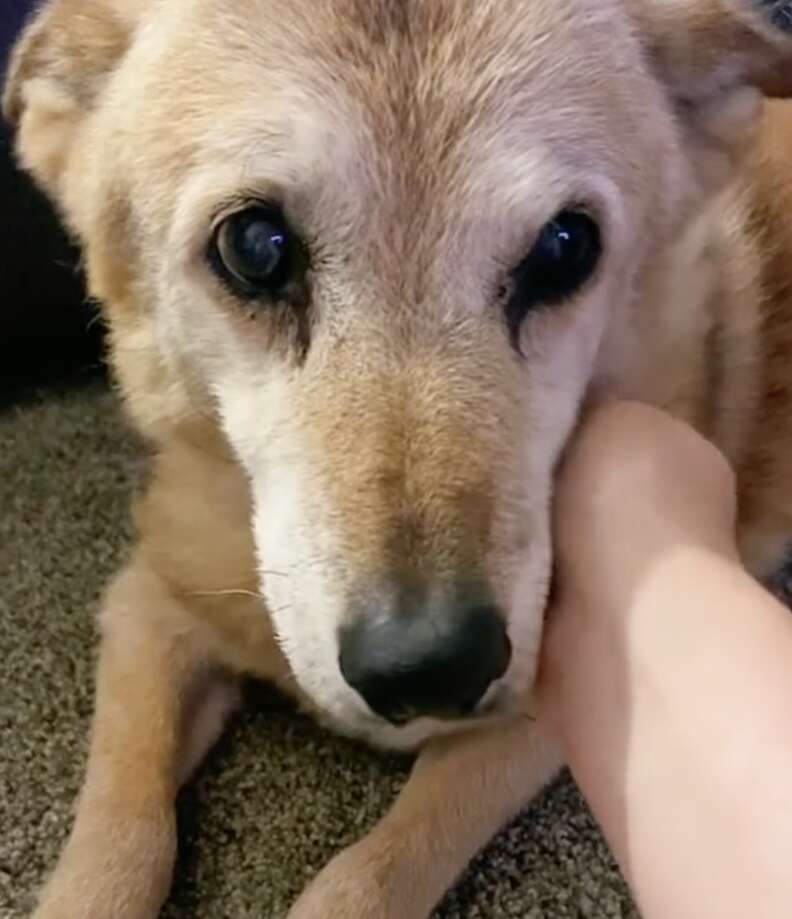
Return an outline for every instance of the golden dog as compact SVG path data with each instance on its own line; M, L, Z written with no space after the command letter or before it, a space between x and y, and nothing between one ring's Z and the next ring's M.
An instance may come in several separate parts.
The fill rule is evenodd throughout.
M552 562L550 512L554 469L588 392L601 389L661 405L694 424L724 450L739 472L744 557L760 576L781 565L792 530L792 188L787 163L792 117L779 97L792 94L792 10L783 0L79 0L50 0L31 22L13 57L4 101L22 161L53 198L83 247L91 289L107 311L114 369L133 421L156 448L152 479L138 510L139 542L103 604L93 743L73 832L40 902L36 919L154 919L169 889L176 845L174 795L221 731L243 673L274 680L338 730L393 749L423 748L409 782L384 822L320 874L292 911L294 919L424 919L477 850L536 793L561 764L551 741L527 715Z

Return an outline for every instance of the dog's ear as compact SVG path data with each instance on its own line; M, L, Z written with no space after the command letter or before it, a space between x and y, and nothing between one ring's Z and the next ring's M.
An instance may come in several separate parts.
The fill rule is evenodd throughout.
M726 182L757 134L762 109L761 96L792 97L792 0L626 0L633 11L653 67L660 80L667 88L680 122L695 171L705 191L715 192Z
M151 0L49 0L28 25L12 54L3 92L3 114L16 131L18 153L23 164L46 190L58 199L60 182L75 138L87 114L93 110L108 79L126 52L142 8Z
M634 10L660 75L681 99L693 103L742 86L752 86L771 96L792 96L792 0L627 0Z

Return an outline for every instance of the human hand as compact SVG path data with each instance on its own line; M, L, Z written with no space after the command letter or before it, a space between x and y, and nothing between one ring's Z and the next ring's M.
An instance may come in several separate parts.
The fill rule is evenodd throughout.
M584 422L560 470L557 484L554 523L557 583L562 594L572 588L588 596L607 583L611 589L621 590L660 554L677 547L699 547L734 559L737 555L735 535L736 509L736 479L724 455L691 427L654 408L638 403L613 401L598 406Z
M562 735L575 707L597 686L600 699L621 705L615 673L624 673L630 655L626 647L638 629L631 603L637 591L669 560L704 552L738 562L735 534L736 506L735 476L723 455L692 428L655 408L633 402L609 402L596 407L584 422L561 467L556 488L555 519L555 590L546 628L539 683L540 703ZM675 588L668 602L679 604Z

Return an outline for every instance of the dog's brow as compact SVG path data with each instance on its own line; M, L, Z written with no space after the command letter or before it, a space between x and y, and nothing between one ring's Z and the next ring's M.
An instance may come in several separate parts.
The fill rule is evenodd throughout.
M231 213L257 204L280 205L279 195L275 193L273 189L264 187L256 189L251 186L225 195L210 208L210 221L214 223Z

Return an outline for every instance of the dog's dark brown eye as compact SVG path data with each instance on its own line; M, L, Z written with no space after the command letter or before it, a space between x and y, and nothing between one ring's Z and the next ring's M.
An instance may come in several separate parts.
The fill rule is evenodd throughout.
M592 217L582 211L564 210L543 227L532 250L513 272L513 282L507 307L507 316L512 334L516 339L520 325L528 313L540 306L558 304L568 299L578 292L594 272L601 255L601 233L598 225Z
M220 276L242 295L251 297L262 296L277 296L291 282L295 264L296 240L282 215L277 210L261 206L255 206L228 216L218 227L213 238L210 254L210 261Z

